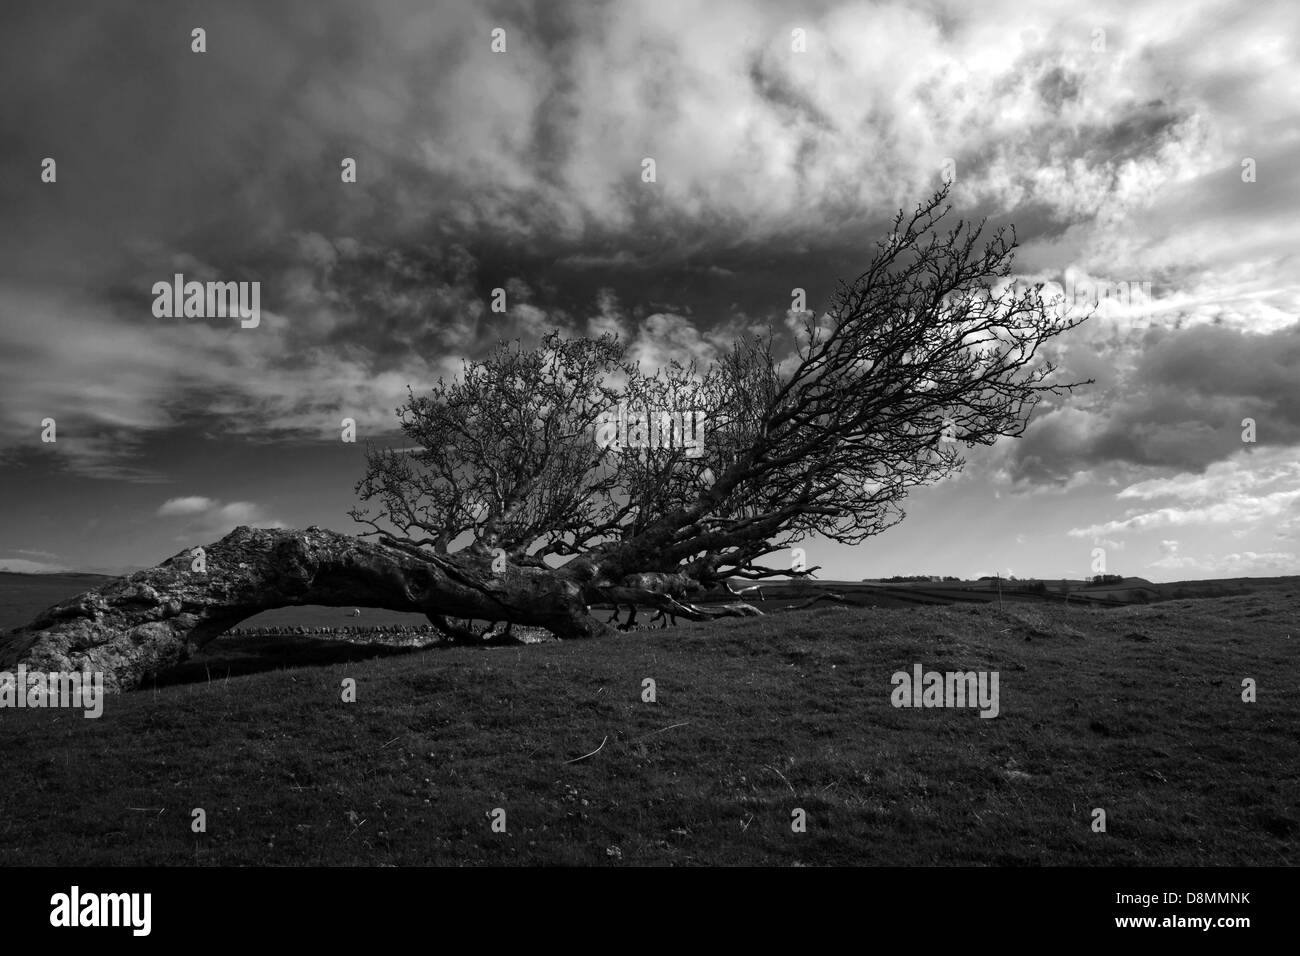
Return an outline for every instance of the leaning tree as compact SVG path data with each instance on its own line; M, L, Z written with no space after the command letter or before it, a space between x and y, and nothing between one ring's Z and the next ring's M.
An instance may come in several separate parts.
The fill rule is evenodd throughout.
M646 375L614 336L567 339L552 331L533 349L505 342L485 359L466 363L459 379L410 396L398 413L404 440L400 448L369 448L353 517L367 530L355 537L313 527L304 531L240 528L203 550L201 563L192 551L51 608L35 621L0 638L0 666L25 662L29 668L104 671L109 686L128 689L255 612L287 605L369 606L420 612L457 641L484 639L452 618L541 626L562 638L600 635L611 630L589 614L592 603L641 603L690 620L759 612L748 605L698 606L687 595L733 576L753 580L814 572L779 556L812 534L852 545L902 520L901 504L911 488L936 481L962 467L958 444L985 444L1022 433L1040 396L1087 383L1054 383L1055 366L1040 351L1044 343L1081 322L1042 301L1041 286L1010 281L1016 234L1002 230L982 243L983 225L959 221L945 233L946 186L908 215L900 211L864 273L839 287L823 316L806 315L792 354L781 356L774 333L744 336L707 369L675 363Z

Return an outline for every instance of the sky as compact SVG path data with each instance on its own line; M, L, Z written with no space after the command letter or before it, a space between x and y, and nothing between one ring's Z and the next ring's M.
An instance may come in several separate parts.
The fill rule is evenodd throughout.
M0 11L0 211L0 570L126 572L217 539L239 524L365 531L348 517L368 440L391 443L408 384L418 392L507 339L617 332L647 371L673 358L707 363L747 330L786 327L794 288L806 289L810 310L827 309L837 282L859 275L899 207L912 207L951 177L953 216L1017 227L1016 275L1069 287L1139 289L1051 344L1062 378L1096 382L1040 404L1023 437L969 450L962 473L909 496L903 523L853 548L813 538L802 545L824 579L926 574L1085 577L1102 549L1107 571L1157 580L1300 573L1300 121L1300 5L1185 2L672 2L129 2L5 3ZM261 321L156 316L153 284L185 279L259 282ZM357 421L358 443L339 440L343 417ZM506 289L506 313L488 308L495 288ZM356 182L343 182L343 160L356 160ZM655 182L642 181L644 158L655 159Z

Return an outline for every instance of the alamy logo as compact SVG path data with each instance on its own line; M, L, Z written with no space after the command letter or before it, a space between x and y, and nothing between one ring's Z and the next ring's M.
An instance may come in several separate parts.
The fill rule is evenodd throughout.
M891 703L895 708L912 707L980 707L980 718L995 718L999 711L999 671L939 672L935 671L923 672L922 664L916 663L911 674L900 671L893 674L890 682L895 687L891 695Z
M1044 300L1049 302L1059 297L1067 308L1084 311L1095 310L1103 316L1124 320L1135 328L1142 329L1147 327L1151 321L1153 305L1152 283L1148 281L1099 279L1088 277L1077 277L1072 270L1065 275L1064 287L1053 281L1045 282L1041 293Z
M104 693L102 672L29 672L20 664L16 672L0 671L0 708L62 708L83 709L85 718L99 718L103 712Z
M135 936L148 936L151 931L151 893L81 893L78 886L73 885L69 893L56 893L51 898L50 925L59 928L94 927L131 927Z
M239 316L241 328L256 328L260 323L260 282L213 282L185 281L182 273L176 273L172 282L162 281L156 282L151 289L154 295L153 316L160 318L222 318Z
M595 442L601 448L609 447L617 450L642 449L685 448L687 457L698 458L703 454L705 412L698 410L676 411L627 410L621 403L617 409L600 413L595 426Z

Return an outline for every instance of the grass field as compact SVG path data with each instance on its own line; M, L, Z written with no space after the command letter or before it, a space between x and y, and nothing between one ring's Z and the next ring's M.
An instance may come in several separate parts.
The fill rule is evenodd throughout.
M884 608L830 607L629 634L615 639L490 649L439 648L290 668L292 648L269 653L246 676L216 679L223 653L258 657L256 649L216 641L197 680L110 698L99 721L70 711L0 710L0 742L7 769L0 787L0 864L798 864L1010 865L1296 864L1300 823L1300 665L1295 648L1300 592L1293 583L1256 594L1108 609L1020 603ZM890 675L918 663L935 670L998 670L1001 715L982 720L974 710L892 708ZM1243 677L1258 681L1258 703L1241 702ZM505 809L507 833L492 833L488 813ZM807 811L807 833L791 832L792 809ZM207 833L191 833L192 809L206 811ZM1092 832L1092 809L1106 809L1107 833ZM343 679L357 680L357 702L341 702ZM642 701L644 679L656 681L657 702Z

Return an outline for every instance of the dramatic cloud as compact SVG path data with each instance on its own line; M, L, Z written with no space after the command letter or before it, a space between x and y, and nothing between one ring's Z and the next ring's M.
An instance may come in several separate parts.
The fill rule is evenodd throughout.
M1127 517L1069 530L1073 537L1093 537L1108 534L1190 526L1215 526L1243 532L1266 522L1272 527L1288 525L1297 518L1296 510L1300 503L1300 464L1295 457L1297 448L1238 452L1232 459L1212 465L1204 473L1182 473L1169 477L1138 482L1119 491L1115 498L1122 500L1136 499L1145 502L1171 498L1175 503L1151 510L1130 509ZM1162 546L1176 552L1178 541L1161 541Z
M1254 419L1259 451L1300 446L1299 130L1294 122L1300 7L1281 3L1243 15L1216 2L967 4L946 0L920 6L827 0L795 9L776 0L517 5L384 0L361 7L338 0L273 6L240 0L191 8L88 3L71 12L20 2L0 45L11 80L0 103L0 390L0 492L153 513L159 485L210 488L217 461L239 460L227 497L303 502L293 521L340 521L365 441L393 441L397 405L507 338L531 345L551 327L573 334L618 333L647 372L672 361L709 363L743 331L791 332L791 289L806 289L810 313L823 318L837 281L858 275L898 207L913 205L951 175L955 215L1017 225L1021 275L1071 290L1139 288L1139 298L1103 302L1092 319L1045 350L1066 378L1096 383L1043 405L1022 440L973 454L970 476L944 485L954 496L1072 496L1079 530L1258 524L1273 516L1287 534L1293 474L1243 500L1166 503L1137 514L1107 489L1200 474L1242 452L1243 419ZM195 280L260 282L261 323L153 317L151 286L178 273ZM195 21L208 29L208 53L189 52ZM1265 541L1246 539L1232 553L1274 554ZM340 442L342 420L356 421L359 445ZM57 160L57 182L40 181L43 158ZM1000 567L1004 561L972 552L967 566ZM356 160L356 183L341 181L343 159ZM41 441L44 419L57 421L57 442ZM495 27L506 30L506 52L490 48ZM1088 311L1085 295L1061 304Z
M1082 407L1063 405L1038 416L1013 451L1012 473L1018 480L1063 482L1080 469L1118 462L1147 466L1206 467L1239 451L1247 437L1262 446L1289 446L1300 443L1300 325L1294 324L1274 332L1257 334L1210 325L1176 330L1157 329L1147 333L1140 353L1115 363L1108 391L1084 397Z

